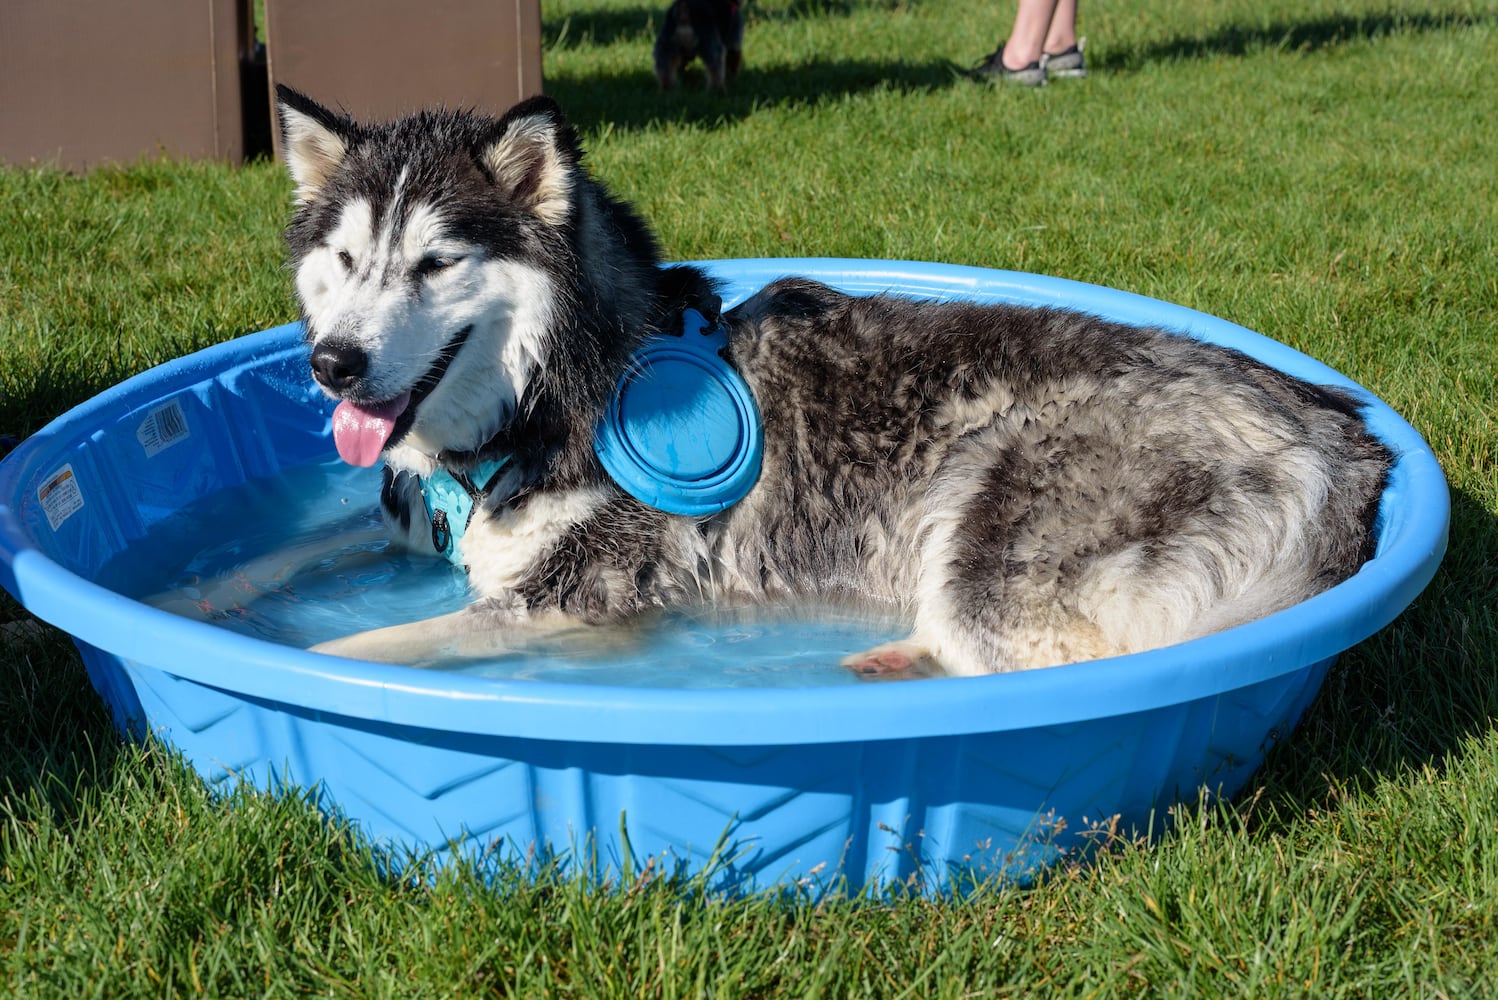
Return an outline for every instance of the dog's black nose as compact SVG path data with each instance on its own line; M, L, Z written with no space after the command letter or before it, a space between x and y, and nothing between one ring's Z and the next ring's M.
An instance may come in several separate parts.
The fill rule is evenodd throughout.
M311 355L311 365L314 376L321 385L334 392L345 391L357 380L365 374L368 368L369 357L362 349L338 343L325 342L315 347Z

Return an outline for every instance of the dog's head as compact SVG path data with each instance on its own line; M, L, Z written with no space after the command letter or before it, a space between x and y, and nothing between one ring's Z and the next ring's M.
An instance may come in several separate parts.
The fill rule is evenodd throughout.
M282 86L278 102L283 155L296 186L296 211L287 233L296 290L307 327L313 377L328 395L341 401L334 415L334 438L345 461L370 466L383 457L395 466L428 473L437 454L476 450L508 424L528 385L551 353L559 275L565 274L566 232L574 229L580 153L575 133L549 98L529 99L498 119L470 112L426 111L386 125L362 125Z

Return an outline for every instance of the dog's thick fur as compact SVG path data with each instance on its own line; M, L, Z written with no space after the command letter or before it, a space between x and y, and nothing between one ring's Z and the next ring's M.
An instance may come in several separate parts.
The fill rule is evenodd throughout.
M594 425L631 352L649 335L678 330L681 309L713 302L712 283L694 267L665 267L646 224L585 173L576 136L552 101L533 98L497 120L471 113L425 112L382 126L361 125L282 89L283 145L300 201L287 235L316 377L329 394L394 421L377 455L386 466L382 503L394 530L429 552L431 531L415 479L441 466L461 473L490 455L514 456L477 508L459 550L477 598L469 609L441 619L366 633L319 647L341 655L411 661L441 652L494 652L538 630L622 621L642 611L686 603L845 598L908 616L910 638L849 656L848 665L865 672L897 671L930 657L949 674L976 675L1141 651L1214 632L1294 604L1350 576L1371 553L1375 512L1391 457L1367 432L1352 396L1292 379L1241 354L1159 330L1126 326L1063 310L847 296L810 280L778 280L726 314L730 360L751 387L764 418L764 468L748 498L719 515L689 518L655 511L624 494L601 469L591 446Z

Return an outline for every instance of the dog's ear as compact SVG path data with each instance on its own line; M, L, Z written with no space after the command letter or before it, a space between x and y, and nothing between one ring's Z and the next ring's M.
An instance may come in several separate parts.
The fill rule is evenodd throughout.
M318 194L342 162L355 135L355 127L351 119L328 110L294 89L278 84L276 88L283 154L290 174L297 185L296 198L299 203L306 203Z
M495 184L511 201L553 226L565 222L571 211L576 171L581 155L577 134L565 120L558 105L551 98L535 97L516 105L498 123L494 136L484 143L477 154L480 163L493 179Z

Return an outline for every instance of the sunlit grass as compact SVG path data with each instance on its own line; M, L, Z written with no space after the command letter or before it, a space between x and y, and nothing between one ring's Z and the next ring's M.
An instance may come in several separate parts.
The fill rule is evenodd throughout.
M728 95L655 92L648 53L664 2L546 0L546 85L580 124L595 171L647 213L673 257L824 256L916 258L1036 271L1132 290L1223 316L1318 356L1393 404L1432 443L1453 487L1452 549L1433 585L1397 623L1342 657L1297 733L1282 739L1239 802L1186 804L1154 843L1117 842L1088 868L1064 869L1030 890L984 887L965 900L811 901L793 896L713 899L699 883L657 879L599 894L566 869L506 870L488 881L460 868L393 878L379 855L304 797L215 796L163 748L121 742L66 641L0 598L0 991L20 996L829 996L1177 995L1302 996L1481 995L1498 971L1498 737L1491 722L1498 709L1498 335L1498 131L1485 125L1498 64L1498 15L1488 3L1106 0L1082 5L1092 76L1036 92L975 85L960 73L997 44L1013 11L970 0L750 2L745 73ZM242 167L148 163L72 177L44 171L0 170L0 436L32 433L60 411L153 364L295 315L279 235L291 188L274 163Z

